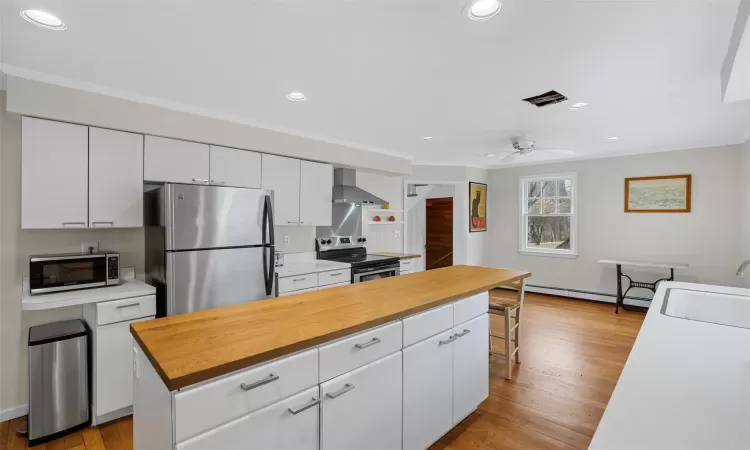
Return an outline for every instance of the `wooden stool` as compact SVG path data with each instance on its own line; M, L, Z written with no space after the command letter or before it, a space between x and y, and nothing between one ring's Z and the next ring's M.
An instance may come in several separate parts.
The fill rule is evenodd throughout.
M511 361L515 357L515 363L520 363L519 345L521 312L523 308L525 285L525 279L513 284L517 289L517 299L515 300L492 296L492 290L490 293L489 314L504 316L504 335L499 335L493 334L490 325L490 353L504 356L506 360L506 379L511 379ZM493 353L491 337L493 337L505 340L505 349L504 353ZM515 325L511 326L511 319L515 320ZM515 348L510 344L515 343Z

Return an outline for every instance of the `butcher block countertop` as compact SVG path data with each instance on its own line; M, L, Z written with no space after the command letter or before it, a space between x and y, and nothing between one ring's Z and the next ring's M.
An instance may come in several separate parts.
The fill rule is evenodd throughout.
M529 277L531 273L517 270L467 266L454 266L400 277L393 277L311 292L135 323L131 325L131 333L169 390L175 390L208 380L420 312L444 304Z
M396 252L379 252L374 254L381 256L396 257L402 260L413 259L420 258L421 256L422 255L418 254L398 253Z

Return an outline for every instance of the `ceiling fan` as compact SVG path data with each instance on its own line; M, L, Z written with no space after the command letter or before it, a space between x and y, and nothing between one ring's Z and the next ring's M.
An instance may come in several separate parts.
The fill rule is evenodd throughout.
M547 156L548 157L558 157L574 155L575 151L565 150L561 150L537 147L535 141L531 140L524 140L515 138L511 140L514 151L500 160L502 162L509 162L514 161L518 158L528 155L532 153L542 152L544 153L539 153Z

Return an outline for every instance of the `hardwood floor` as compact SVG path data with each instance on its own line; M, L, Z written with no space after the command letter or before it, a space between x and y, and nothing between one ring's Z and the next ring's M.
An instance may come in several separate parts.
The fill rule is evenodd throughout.
M477 410L433 446L432 450L457 450L586 449L602 415L645 316L639 313L625 312L615 315L613 306L527 293L521 335L521 363L513 366L513 380L504 380L504 363L502 357L490 356L490 396ZM94 427L34 448L48 450L115 450L132 449L132 419L125 418L99 427ZM0 450L27 449L27 441L13 431L25 419L17 419L0 424ZM502 291L501 295L514 298L515 292ZM492 326L502 328L501 320L493 320Z

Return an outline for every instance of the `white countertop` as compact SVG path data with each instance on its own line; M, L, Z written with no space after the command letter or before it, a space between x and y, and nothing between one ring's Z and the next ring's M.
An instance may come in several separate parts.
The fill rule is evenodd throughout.
M595 450L629 450L714 449L729 450L750 448L750 329L714 324L671 317L660 313L667 288L750 296L750 289L745 289L674 282L660 284L633 348L589 448Z
M305 274L322 272L331 270L348 269L352 266L350 264L324 260L302 260L298 261L285 262L284 266L276 267L276 271L279 277L284 277L295 276Z
M119 285L106 287L36 295L29 295L29 279L24 277L22 285L22 310L42 310L115 300L156 294L155 287L136 279L123 279Z

